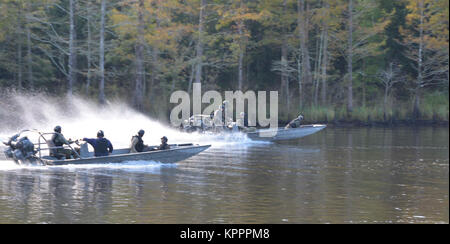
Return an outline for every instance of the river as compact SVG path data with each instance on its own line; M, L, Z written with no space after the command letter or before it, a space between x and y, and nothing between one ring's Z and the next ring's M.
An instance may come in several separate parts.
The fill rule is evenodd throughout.
M278 143L256 143L246 140L242 143L234 141L217 143L208 150L194 157L176 164L161 164L154 162L131 162L115 165L68 166L55 167L29 166L17 166L10 162L0 161L0 223L181 223L185 224L202 223L242 223L246 224L265 223L449 223L449 127L333 128L329 127L319 133L297 140Z

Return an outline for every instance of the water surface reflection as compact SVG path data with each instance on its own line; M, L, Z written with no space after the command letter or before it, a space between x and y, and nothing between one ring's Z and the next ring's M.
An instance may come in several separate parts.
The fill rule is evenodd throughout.
M317 134L299 140L279 143L222 143L195 157L175 165L169 165L147 162L133 162L117 165L72 166L51 168L47 167L18 167L2 161L0 169L0 223L7 223L449 223L448 201L449 179L448 128L425 127L416 129L406 128L363 128L353 129L329 128Z

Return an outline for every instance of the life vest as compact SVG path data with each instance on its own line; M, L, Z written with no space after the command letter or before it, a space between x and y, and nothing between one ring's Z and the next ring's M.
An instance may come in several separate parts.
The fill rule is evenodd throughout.
M62 135L58 133L55 133L52 137L52 141L55 147L60 147L64 145L64 142L61 138Z
M143 152L144 150L144 143L141 137L140 137L136 135L135 137L134 135L132 139L137 138L138 140L138 141L135 146L135 150L138 152Z
M94 146L95 156L107 156L108 154L108 141L104 138L101 138L97 139L97 140L95 148Z
M159 147L159 150L166 150L170 149L170 147L167 143L163 143L165 144L161 144Z
M296 128L300 127L300 123L301 123L299 119L295 119L289 123L290 128Z

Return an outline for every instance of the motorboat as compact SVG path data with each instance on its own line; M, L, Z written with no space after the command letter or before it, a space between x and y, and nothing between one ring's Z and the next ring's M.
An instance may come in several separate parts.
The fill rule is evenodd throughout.
M148 161L164 163L175 163L184 160L200 153L212 145L196 145L191 143L181 144L170 144L170 149L164 150L158 150L158 146L149 146L146 151L138 153L131 153L129 148L116 149L107 156L99 157L95 157L93 152L90 152L87 144L76 140L79 148L75 148L70 145L65 145L62 147L55 147L51 142L51 136L55 133L43 133L36 130L24 130L10 138L8 142L2 142L8 147L4 152L7 160L12 160L17 164L26 164L47 165L51 166L56 165L69 165L92 164L103 164L118 163L132 161ZM63 148L70 149L76 157L68 159L65 157L59 157L49 152L59 148ZM37 142L32 143L32 137L37 138ZM27 135L31 132L31 136Z

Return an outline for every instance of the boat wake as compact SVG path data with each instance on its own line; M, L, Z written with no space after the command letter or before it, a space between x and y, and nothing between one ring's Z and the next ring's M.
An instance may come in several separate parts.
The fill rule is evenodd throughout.
M139 172L146 172L144 173L158 172L164 168L175 168L177 164L165 164L157 162L151 161L131 161L127 162L120 163L100 164L75 165L54 166L49 168L52 168L56 167L58 169L62 169L70 171L89 170L105 170L112 171L110 170L116 171ZM42 166L45 167L47 166Z
M211 135L196 133L183 133L176 129L170 127L169 122L163 122L157 121L133 109L126 104L120 101L110 101L105 106L100 106L95 103L79 97L74 96L71 100L62 101L42 94L13 94L6 98L9 106L0 106L0 115L2 115L2 124L0 124L0 140L4 140L18 131L25 129L35 129L46 132L52 132L55 125L61 125L63 133L67 139L80 139L86 137L90 138L95 137L98 130L103 130L106 136L113 144L115 148L123 148L128 147L132 136L136 134L138 130L143 129L146 131L144 138L145 143L149 145L159 145L161 137L166 136L169 140L169 144L193 143L210 144L214 146L226 145L228 143L252 143L252 140L248 139L245 134L223 135Z
M149 145L160 145L160 137L167 136L169 144L182 144L186 143L203 144L211 144L213 148L222 147L227 147L231 145L248 145L266 143L253 141L244 134L239 133L227 134L217 134L185 133L173 128L167 123L157 121L133 109L121 101L111 101L103 106L99 106L95 103L79 97L74 96L71 100L63 100L40 94L26 94L14 93L1 100L9 106L0 106L0 116L2 120L0 127L0 142L5 141L11 136L23 129L35 129L45 132L52 132L55 125L61 125L64 136L68 139L94 138L98 130L104 130L106 138L110 140L116 149L129 147L131 137L141 129L145 130L144 142ZM120 167L127 168L141 168L158 166L158 164L148 164L148 162L133 163L80 166L68 166L70 167L97 168L101 167L114 168ZM2 144L0 146L0 170L24 168L29 166L17 166L12 162L4 161ZM31 166L30 169L39 169L39 166Z
M163 168L175 168L177 164L164 164L159 162L151 161L132 161L120 163L100 164L70 165L52 166L52 167L36 165L18 165L11 161L0 161L0 171L9 171L24 170L31 171L29 170L43 171L52 170L57 171L61 170L68 171L91 170L114 170L132 172L152 172L159 171Z

